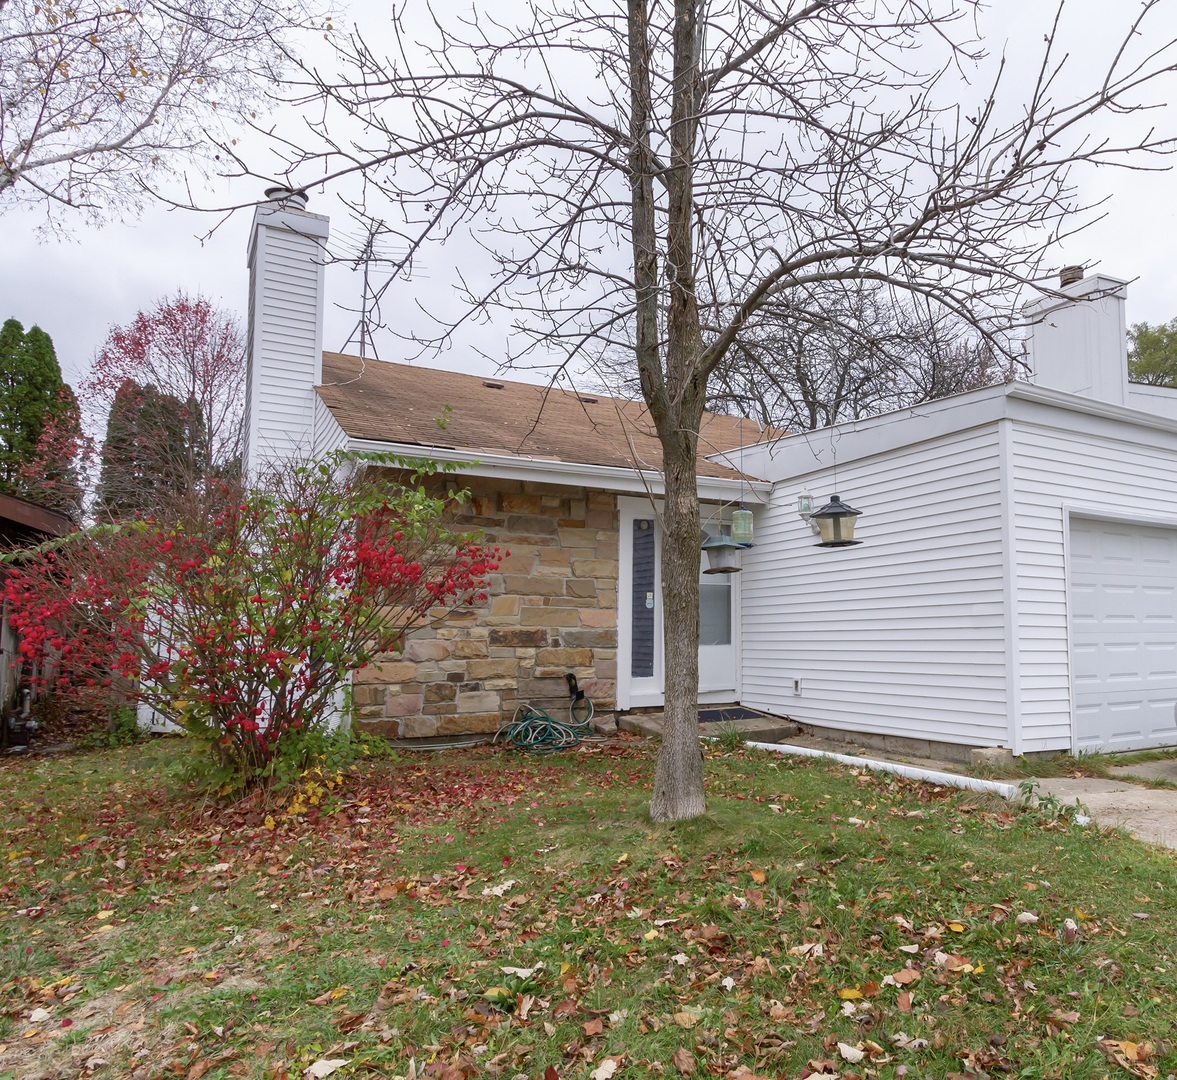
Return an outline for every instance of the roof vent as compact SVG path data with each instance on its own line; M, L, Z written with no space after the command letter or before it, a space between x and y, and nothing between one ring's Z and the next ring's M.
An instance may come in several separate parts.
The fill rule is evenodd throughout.
M1082 280L1084 275L1084 271L1082 265L1069 265L1062 268L1059 275L1060 287L1065 287L1076 283Z
M578 394L577 398L580 402L588 404L594 404L598 402L598 398Z
M305 191L296 190L281 186L275 186L265 189L264 196L267 202L275 204L281 209L290 210L305 210L308 202L308 197Z
M492 381L484 381L483 383L484 387L495 390L500 390L504 388L505 384L500 382Z

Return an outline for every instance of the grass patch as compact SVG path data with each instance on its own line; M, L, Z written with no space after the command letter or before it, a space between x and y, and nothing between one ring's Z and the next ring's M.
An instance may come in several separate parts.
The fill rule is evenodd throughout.
M346 1060L335 1076L542 1077L586 1077L612 1060L617 1078L688 1074L734 1077L995 1075L1078 1078L1177 1072L1176 859L1109 833L1075 827L1067 818L888 776L716 744L706 746L709 814L671 827L652 824L646 809L654 748L638 739L535 759L491 748L365 763L348 774L330 809L294 815L255 799L225 807L193 796L181 781L190 748L175 739L68 757L5 762L4 920L0 935L0 1076L293 1077L318 1060Z

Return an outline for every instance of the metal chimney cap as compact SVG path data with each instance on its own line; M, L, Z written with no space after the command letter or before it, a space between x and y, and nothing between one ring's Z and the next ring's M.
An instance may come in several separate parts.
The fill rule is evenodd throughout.
M264 195L266 201L276 204L284 209L305 210L308 202L308 197L305 191L299 191L283 186L274 186L266 189Z
M1069 265L1061 268L1059 275L1060 287L1065 287L1076 283L1082 280L1084 276L1084 269L1082 265Z

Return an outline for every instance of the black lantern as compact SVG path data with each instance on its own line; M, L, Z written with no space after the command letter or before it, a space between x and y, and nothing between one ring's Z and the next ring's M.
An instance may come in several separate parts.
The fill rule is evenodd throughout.
M856 545L862 542L853 538L856 520L862 513L843 502L837 494L832 494L826 505L811 513L811 520L819 526L820 542L815 546L828 547L839 547Z

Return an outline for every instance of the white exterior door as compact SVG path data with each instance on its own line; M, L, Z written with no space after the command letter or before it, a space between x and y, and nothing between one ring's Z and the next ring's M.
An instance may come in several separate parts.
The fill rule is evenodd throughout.
M661 586L661 532L654 509L646 499L620 498L617 706L621 710L663 705L664 671ZM737 592L731 575L701 575L700 664L700 702L726 703L735 700L737 668ZM701 568L706 565L701 553Z
M1070 614L1075 751L1137 750L1177 744L1177 530L1075 517L1070 526Z

